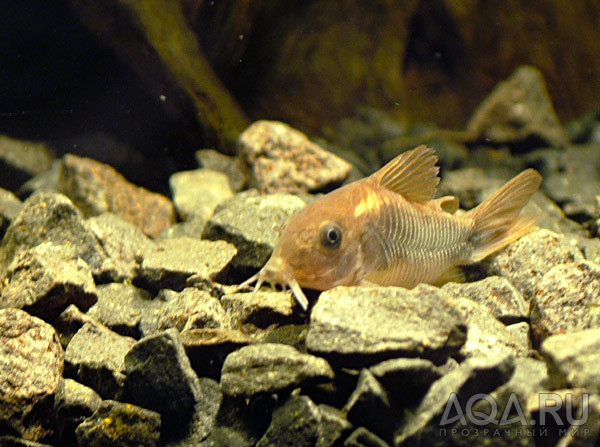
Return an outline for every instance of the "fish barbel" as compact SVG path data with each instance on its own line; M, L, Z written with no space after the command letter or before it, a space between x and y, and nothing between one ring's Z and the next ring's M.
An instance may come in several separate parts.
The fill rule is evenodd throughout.
M255 291L265 282L290 288L303 309L307 309L308 301L301 287L325 290L341 285L372 285L413 287L420 283L440 284L458 278L458 266L477 262L531 231L537 220L534 215L520 215L521 210L541 184L541 175L533 169L525 170L509 181L488 199L475 208L458 217L454 215L458 208L458 200L451 196L433 199L439 180L437 158L432 148L420 146L400 155L372 175L331 192L291 216L285 225L270 258L261 270L241 285L247 285L256 280Z

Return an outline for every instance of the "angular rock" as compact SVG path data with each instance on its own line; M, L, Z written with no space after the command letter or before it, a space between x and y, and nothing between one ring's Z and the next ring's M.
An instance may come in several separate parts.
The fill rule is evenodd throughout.
M224 394L232 396L250 396L262 393L273 393L302 385L306 383L333 379L334 374L328 363L323 359L307 354L302 354L292 347L285 345L268 343L246 346L228 355L223 365L221 380L221 388Z
M158 300L153 300L148 292L127 283L112 283L98 286L96 290L99 301L91 307L87 313L88 316L99 322L118 334L139 339L142 334L144 328L152 324L149 320L156 319L163 303Z
M531 350L532 348L532 343L530 335L531 329L529 323L525 322L521 322L505 326L507 330L511 332L517 341L519 346L523 347L524 349Z
M434 381L440 378L443 374L442 368L436 366L429 360L417 358L399 358L387 360L372 366L368 369L395 401L399 405L406 406L420 399L426 392Z
M11 436L0 436L0 446L5 447L52 447L52 446L32 441L28 441L24 439Z
M273 412L271 424L263 436L256 445L258 447L277 447L282 446L299 447L303 446L310 447L317 445L318 435L321 419L319 407L306 396L292 396L282 405Z
M534 334L539 341L553 334L578 331L590 328L600 328L600 265L589 261L580 261L572 263L557 265L547 272L539 283L532 301L531 316L531 323Z
M531 233L510 244L504 249L490 258L487 270L489 274L505 277L519 290L527 301L531 299L540 280L553 266L583 259L582 253L562 236L548 230L540 229Z
M208 221L204 229L203 238L213 240L224 240L234 245L239 252L232 262L233 266L258 269L264 265L270 256L279 236L279 232L285 222L292 214L301 209L306 205L304 201L298 197L287 194L277 194L262 196L254 196L246 194L241 194L222 204Z
M156 335L147 337L136 343L125 356L126 389L131 401L141 406L159 412L166 424L173 421L183 422L188 418L194 405L198 402L200 394L200 386L198 378L192 369L189 360L181 343L177 330L170 329Z
M45 242L62 247L70 259L76 260L80 258L88 264L94 273L100 270L107 256L93 234L84 224L81 213L68 198L61 194L41 192L33 195L26 200L21 211L10 225L2 241L0 252L0 273L4 273L12 260L18 256L21 252Z
M85 323L97 324L97 321L86 314L82 313L75 305L69 305L59 316L53 323L53 325L58 333L60 338L61 344L65 350L75 333L79 331Z
M24 204L10 191L0 188L0 239L4 235L9 225L15 218L21 210Z
M64 352L54 329L39 318L34 317L19 309L0 309L0 431L9 431L33 441L49 437L53 431L52 416L51 412L54 396L57 390L63 372L64 360Z
M360 373L357 385L354 391L349 398L344 408L347 413L348 420L355 426L363 426L378 436L389 441L392 439L393 432L397 429L400 422L400 412L394 409L387 392L368 369L363 369Z
M121 389L125 380L124 369L124 357L135 343L135 339L122 336L98 324L86 323L72 338L65 352L66 371L69 376L76 377L79 382L90 387L105 399L113 399Z
M565 434L556 445L556 447L585 447L589 445L596 445L600 439L600 397L596 395L590 395L587 407L587 421L578 421L567 429Z
M159 241L153 250L147 253L141 265L141 281L156 289L169 289L180 291L185 287L187 279L194 275L213 281L218 281L225 277L229 264L237 252L235 247L224 241L206 241L183 237L174 239L167 239Z
M523 214L534 214L537 218L537 226L566 236L568 238L575 237L578 241L588 240L588 232L578 223L566 217L562 208L558 206L556 202L548 197L546 193L542 191L538 191L532 197L522 211ZM546 176L543 180L546 181Z
M71 379L66 378L61 381L57 390L54 405L54 411L57 421L57 433L54 435L61 445L76 445L75 431L77 427L86 418L92 415L99 407L102 401L99 395L91 389Z
M344 442L344 447L389 447L389 444L365 428L363 427L359 427L353 431Z
M521 345L521 339L518 338L493 316L489 310L483 305L466 298L459 298L457 301L459 308L464 312L467 322L467 339L465 343L461 348L459 352L462 357L496 356L504 354L510 354L516 357L527 355L529 350L529 344Z
M541 345L540 351L548 363L550 380L553 388L562 388L569 387L586 388L592 392L599 393L600 389L600 329L595 328L564 334L553 335L544 340Z
M199 290L195 288L186 288L179 292L175 292L168 290L161 291L162 295L167 301L165 306L158 312L158 330L165 330L171 328L175 328L179 331L191 330L198 328L228 328L230 325L230 320L218 299L215 298L205 291Z
M253 339L241 332L236 330L222 329L194 329L181 332L180 337L192 367L199 377L205 377L212 378L216 380L220 379L222 367L226 357L232 352L251 343Z
M76 432L78 445L83 445L91 447L113 446L118 447L136 446L159 447L161 419L158 413L133 405L105 399L94 413L77 427Z
M466 126L467 131L481 139L494 144L511 143L524 143L533 139L541 140L538 145L560 146L568 143L568 137L559 120L554 109L542 74L538 69L531 66L520 66L507 80L499 83L475 111Z
M117 282L130 281L136 277L140 259L144 257L145 253L154 247L153 242L137 227L133 224L112 213L105 213L87 219L86 224L100 243L107 256L102 265L100 274L107 277L112 281Z
M519 291L505 278L496 276L492 276L476 282L468 283L448 283L443 286L442 290L452 297L457 298L465 297L485 306L492 314L496 318L506 324L512 323L525 320L528 316L529 312L529 307Z
M201 239L204 229L206 221L194 220L195 221L182 222L172 225L161 232L157 239L158 240L177 238L184 237L188 237L194 239Z
M321 419L317 434L318 436L316 447L332 447L347 435L352 428L352 424L347 419L342 411L324 404L319 404L319 408Z
M263 328L275 324L284 324L290 320L294 313L294 309L296 305L296 301L290 292L281 292L264 290L260 290L255 293L238 293L222 296L221 302L231 320L232 327L239 327L245 324L252 324L258 327Z
M467 167L446 172L441 179L438 192L440 196L449 195L456 196L459 200L461 208L466 209L471 209L483 202L486 198L490 196L502 186L509 178L494 176L487 170L477 167Z
M87 264L81 260L75 261L63 255L66 250L61 246L55 246L50 243L43 243L33 248L21 252L17 258L9 265L1 289L0 308L12 307L22 309L47 321L53 321L69 304L74 304L85 311L97 301L96 289L91 272Z
M452 442L451 422L452 418L445 420L444 415L447 405L452 405L450 398L464 411L466 407L466 402L474 395L480 393L489 393L509 380L514 370L513 362L511 356L498 356L494 357L484 357L468 359L459 366L432 384L428 392L413 413L413 416L408 418L404 426L395 437L395 445L413 445L444 446ZM446 436L442 436L440 429L447 428ZM460 430L455 436L461 437ZM450 416L454 416L455 412L450 412Z
M318 190L332 183L341 183L351 170L351 165L342 159L324 150L318 145L312 142L301 132L283 123L275 121L257 121L251 125L239 136L238 143L241 156L250 168L249 175L249 185L267 193L282 192L304 192Z
M274 327L269 327L264 333L260 339L264 343L278 343L293 346L301 352L306 352L306 337L308 333L309 325L307 324L285 324L285 325Z
M4 135L0 135L0 169L3 174L0 183L0 187L11 190L15 190L23 183L30 178L40 173L49 167L54 156L52 151L45 143L19 140Z
M364 367L395 357L426 357L437 363L442 363L450 356L456 353L466 340L466 321L456 302L439 289L429 285L421 285L411 290L392 287L379 288L367 287L339 287L322 293L311 314L311 323L306 343L308 350L329 359L332 363L349 367Z
M151 236L156 236L165 228L175 222L175 210L170 200L163 196L134 185L129 182L111 166L88 158L68 154L63 156L59 180L62 192L68 196L79 207L86 217L94 216L107 212L111 212L134 224L145 233Z
M221 172L227 175L231 189L234 191L240 191L245 185L247 181L245 173L242 164L241 158L228 156L216 151L213 149L203 149L195 152L195 156L199 166L206 169Z
M206 169L199 169L191 171L182 171L172 174L169 181L174 203L178 213L182 220L187 221L198 220L205 221L211 217L216 207L221 203L229 198L233 195L227 175L223 173Z

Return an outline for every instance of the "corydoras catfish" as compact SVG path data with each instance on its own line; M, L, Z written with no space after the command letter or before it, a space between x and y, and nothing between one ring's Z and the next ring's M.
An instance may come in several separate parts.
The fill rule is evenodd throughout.
M285 288L290 287L295 297L305 310L309 302L300 287L325 290L342 285L372 285L413 287L420 283L440 284L457 278L458 266L477 262L531 231L537 220L533 215L520 215L521 210L541 184L541 175L533 169L525 170L509 181L488 199L475 208L459 216L454 215L458 208L458 200L451 196L433 199L439 181L437 159L432 148L420 146L400 155L371 176L344 186L324 196L291 216L285 225L269 260L257 274L245 281L243 286L257 280L255 291L265 282Z

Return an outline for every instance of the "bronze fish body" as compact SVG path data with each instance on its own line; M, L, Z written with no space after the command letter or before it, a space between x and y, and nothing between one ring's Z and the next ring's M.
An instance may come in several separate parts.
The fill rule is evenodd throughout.
M458 278L456 267L477 262L532 230L536 221L535 216L518 214L541 184L541 176L534 169L527 169L508 182L486 201L461 216L454 215L458 207L458 200L451 196L432 199L439 181L437 159L432 149L424 145L400 155L371 176L333 191L294 214L286 223L270 258L261 271L243 283L245 285L257 280L256 291L263 282L290 288L301 306L306 310L308 302L300 287L325 290L341 285L372 285L413 287L420 283L441 283Z

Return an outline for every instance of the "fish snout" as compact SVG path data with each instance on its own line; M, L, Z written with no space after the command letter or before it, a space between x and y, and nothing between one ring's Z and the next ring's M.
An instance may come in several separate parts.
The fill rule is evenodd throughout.
M293 273L285 260L278 256L276 257L271 257L261 270L259 274L260 281L268 283L274 287L279 287L284 291L286 287L293 279Z

